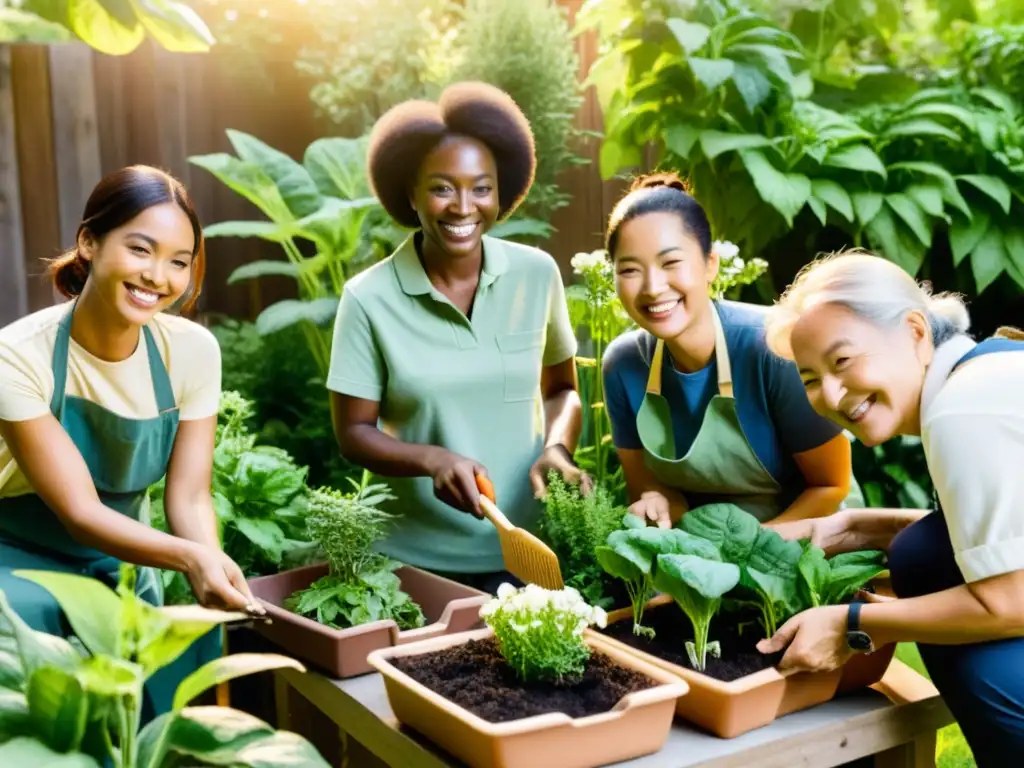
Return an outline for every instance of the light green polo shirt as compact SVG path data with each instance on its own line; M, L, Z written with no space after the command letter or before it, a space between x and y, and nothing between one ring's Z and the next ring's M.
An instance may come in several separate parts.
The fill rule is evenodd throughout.
M558 266L550 255L537 249L485 236L482 272L470 320L430 283L410 236L393 255L353 278L345 286L335 322L328 388L339 393L380 402L380 428L406 443L440 446L483 464L494 484L499 508L517 525L533 525L541 509L533 496L527 473L542 451L545 431L540 385L541 367L566 361L577 352ZM451 508L434 497L432 478L386 478L398 499L384 508L401 516L381 549L391 557L413 566L462 573L494 572L504 569L499 542L492 524Z

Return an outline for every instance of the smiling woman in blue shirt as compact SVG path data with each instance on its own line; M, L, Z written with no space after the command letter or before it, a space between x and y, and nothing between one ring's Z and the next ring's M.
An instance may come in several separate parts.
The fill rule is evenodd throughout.
M616 448L623 467L634 514L667 528L690 509L712 502L732 502L769 524L832 514L845 501L851 485L851 449L840 427L817 415L808 403L795 365L774 355L765 345L762 307L708 298L719 266L706 213L675 175L661 174L638 179L611 214L606 241L615 274L616 291L627 313L639 327L610 343L604 359L605 400Z

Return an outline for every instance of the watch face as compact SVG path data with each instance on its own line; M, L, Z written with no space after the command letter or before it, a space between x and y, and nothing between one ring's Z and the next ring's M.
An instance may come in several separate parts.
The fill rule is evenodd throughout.
M873 646L872 640L868 634L862 631L852 631L847 633L847 638L849 647L857 651L868 651L872 650Z

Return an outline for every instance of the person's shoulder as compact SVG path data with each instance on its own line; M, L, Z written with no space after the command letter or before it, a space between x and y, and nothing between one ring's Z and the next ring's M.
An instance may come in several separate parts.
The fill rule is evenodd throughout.
M656 340L651 334L642 329L634 329L621 334L611 341L605 351L603 358L603 365L605 372L614 369L625 371L637 370L641 369L645 371L649 369Z
M52 347L60 321L70 308L70 302L63 302L56 305L42 309L21 318L0 328L0 346L11 348L28 348L37 344Z
M489 247L501 249L507 261L509 272L550 275L560 271L556 260L551 254L539 248L509 240L485 235L483 239L485 249Z
M215 335L205 326L186 317L161 312L154 316L151 327L158 339L164 341L165 346L171 350L174 357L184 357L199 361L204 364L214 361L219 365L220 347Z
M1005 416L1024 420L1024 409L1020 404L1019 392L1024 391L1024 343L1020 343L1017 348L980 355L970 360L950 375L928 408L926 419L932 420L945 415L995 416L999 418Z
M747 353L760 360L767 359L778 362L768 350L765 332L765 320L768 308L764 306L730 301L718 301L716 303L725 336L730 347L743 353Z

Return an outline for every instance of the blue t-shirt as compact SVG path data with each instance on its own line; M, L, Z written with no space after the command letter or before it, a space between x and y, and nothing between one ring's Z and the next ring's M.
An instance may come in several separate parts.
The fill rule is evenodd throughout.
M715 302L723 328L732 369L733 389L739 421L747 440L764 467L782 487L787 504L807 486L792 455L817 448L841 433L841 427L817 414L811 406L795 364L772 353L765 343L764 323L765 307L723 301ZM603 363L606 408L611 424L614 444L620 449L643 449L636 427L636 416L644 397L656 338L641 328L619 336L607 348ZM714 357L704 369L691 373L678 372L666 350L662 372L662 393L670 407L678 459L688 451L700 428L707 406L718 390L717 363Z

